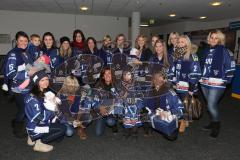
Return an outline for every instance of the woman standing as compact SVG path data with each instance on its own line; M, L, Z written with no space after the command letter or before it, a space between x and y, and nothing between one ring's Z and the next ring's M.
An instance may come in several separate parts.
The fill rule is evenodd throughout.
M74 53L72 48L70 46L70 39L68 37L64 36L65 37L61 37L60 40L59 55L59 64L61 64L68 60L70 58L75 56L77 54L75 53Z
M32 78L34 85L30 92L30 94L27 94L25 98L25 112L27 116L27 126L26 128L29 136L27 141L28 145L33 146L33 150L35 151L44 152L48 152L52 150L53 150L53 146L46 144L58 139L62 139L64 136L66 131L66 127L65 124L60 123L56 122L58 118L61 121L59 114L57 114L57 105L52 105L46 104L46 101L44 99L45 94L48 90L49 83L49 79L46 73L42 70L35 73Z
M210 114L211 121L209 125L202 127L206 130L211 130L210 136L214 138L218 137L220 129L220 118L218 106L218 103L225 90L227 84L231 83L231 81L234 75L235 67L235 62L233 56L225 46L224 48L225 36L220 30L216 30L209 33L208 38L208 44L211 46L206 49L203 52L204 59L203 74L200 81L202 90L205 98L207 101L208 110Z
M96 56L100 57L100 52L98 51L97 44L96 40L92 37L88 37L85 43L84 50L84 54L92 54Z
M172 81L174 74L174 67L173 60L172 56L169 56L167 52L166 43L162 40L158 40L155 42L154 49L154 53L151 57L149 61L150 63L154 63L151 65L154 67L150 67L152 71L153 69L156 70L166 69L165 72L166 70L167 77L169 81ZM162 68L163 67L165 68ZM153 74L153 71L152 72Z
M76 54L81 54L83 49L84 49L85 37L82 31L78 29L76 29L75 31L74 29L73 36L73 41L71 43L71 47L73 48L74 52L78 53Z
M182 100L187 94L191 95L195 94L198 90L198 82L200 78L201 75L200 66L197 55L195 53L192 49L191 41L187 35L183 35L179 37L179 44L174 53L175 61L175 76L172 81L176 84L176 91L179 96ZM179 132L183 132L185 131L185 127L188 126L188 119L183 119L180 125Z
M109 66L108 67L112 64L112 50L111 46L112 42L111 41L111 37L109 35L105 35L102 42L102 47L99 51L100 53L100 57L103 61L104 63L104 67L105 67Z
M53 71L59 64L59 59L58 50L56 46L56 42L54 37L52 33L51 32L47 32L45 33L44 34L42 40L43 44L42 42L42 49L43 53L48 55L50 59L50 66Z
M28 76L27 74L25 68L25 66L29 63L31 63L28 56L27 55L26 51L28 43L28 36L25 32L21 31L19 31L18 33L17 31L15 38L17 43L16 47L11 50L7 55L4 71L5 75L4 78L10 81L10 85L9 88L14 88L18 86L26 80L30 74L34 73L30 71ZM24 138L26 135L25 126L24 118L25 120L24 103L24 94L28 92L30 90L27 88L20 93L16 93L12 91L15 98L15 102L17 107L17 113L13 121L12 120L13 133L16 137L20 138Z
M170 47L168 51L169 56L170 55L173 55L174 51L175 52L178 42L179 37L179 33L177 32L171 32L169 36L168 43L169 47Z

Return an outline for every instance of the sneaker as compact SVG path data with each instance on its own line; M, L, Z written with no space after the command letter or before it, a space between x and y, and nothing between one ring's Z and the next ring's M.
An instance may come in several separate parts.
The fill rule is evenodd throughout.
M37 140L33 148L34 151L41 152L49 152L53 150L53 146L46 144L42 143L41 140Z

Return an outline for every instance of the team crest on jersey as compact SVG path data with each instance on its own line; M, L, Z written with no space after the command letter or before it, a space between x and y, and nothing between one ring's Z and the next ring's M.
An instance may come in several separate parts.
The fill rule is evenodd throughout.
M198 57L196 55L192 55L193 59L193 61L198 61Z
M219 72L219 70L212 70L214 71L214 75L217 76Z
M176 67L176 69L179 69L177 70L181 69L181 64L177 64Z

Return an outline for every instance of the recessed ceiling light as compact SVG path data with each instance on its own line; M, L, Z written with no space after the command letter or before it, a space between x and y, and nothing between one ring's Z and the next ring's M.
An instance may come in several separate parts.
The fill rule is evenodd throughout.
M177 15L173 13L168 15L170 16L168 17L175 17Z
M85 11L87 11L89 8L86 6L82 6L81 5L80 10Z
M214 1L216 2L211 2L210 5L214 6L218 6L222 5L222 2L218 1Z
M199 19L206 19L208 17L204 16L200 16L202 17L199 17Z
M150 25L146 24L141 24L140 27L148 27Z

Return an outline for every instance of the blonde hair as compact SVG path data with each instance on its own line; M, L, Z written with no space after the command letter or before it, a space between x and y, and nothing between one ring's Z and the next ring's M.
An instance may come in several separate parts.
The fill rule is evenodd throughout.
M179 37L179 33L177 32L171 32L168 39L168 45L170 46L172 44L171 41L172 36L174 36L175 35L178 39Z
M156 53L155 48L157 44L157 43L161 43L163 46L163 65L168 68L170 65L169 66L168 56L167 47L165 41L164 41L160 39L156 41L154 46L154 50Z
M65 55L65 52L62 45L61 44L59 51L59 55L62 57L66 56ZM69 43L69 48L67 50L67 56L70 57L71 57L72 53L72 50Z
M186 40L186 49L187 47L186 52L184 55L184 60L189 60L189 58L191 54L192 46L190 39L187 35L183 35L179 36L179 40L180 39L182 38Z
M208 45L212 34L217 34L218 40L218 44L223 45L225 45L225 35L219 30L216 30L209 32L207 39L207 41Z
M59 91L58 93L60 94L73 95L74 95L79 88L80 86L76 77L72 76L67 76L64 80L62 87Z
M108 38L111 42L111 36L110 35L106 35L103 37L103 41L106 41Z
M135 47L136 49L140 49L140 46L138 44L138 40L141 38L145 39L144 40L144 44L143 49L147 48L146 47L147 39L147 37L143 35L140 35L136 38L135 43Z

